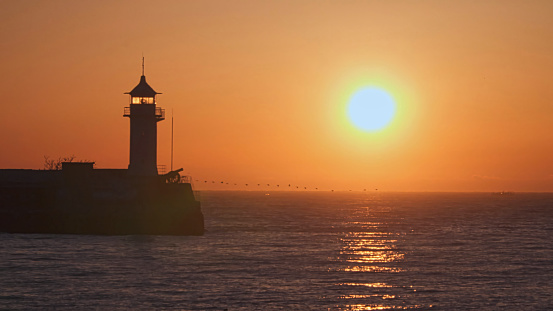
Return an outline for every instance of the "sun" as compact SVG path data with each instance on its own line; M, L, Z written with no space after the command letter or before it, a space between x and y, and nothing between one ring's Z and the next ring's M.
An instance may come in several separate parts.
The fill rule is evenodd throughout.
M361 130L372 132L378 131L386 127L393 119L395 112L395 103L392 97L384 90L370 87L361 89L354 94L349 101L348 110L348 115L352 123Z

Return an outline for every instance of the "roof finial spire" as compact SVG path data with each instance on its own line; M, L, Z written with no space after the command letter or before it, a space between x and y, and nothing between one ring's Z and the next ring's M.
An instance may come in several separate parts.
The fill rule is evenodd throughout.
M144 55L142 58L142 76L144 76Z

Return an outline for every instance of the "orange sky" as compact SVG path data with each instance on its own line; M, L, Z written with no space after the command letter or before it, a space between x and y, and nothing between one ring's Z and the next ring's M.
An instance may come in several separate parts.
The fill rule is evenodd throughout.
M121 117L130 91L139 81L142 52L146 58L146 80L159 93L158 104L175 115L175 164L196 179L255 184L289 184L324 189L377 189L395 191L553 191L553 26L552 1L164 1L0 1L0 90L3 97L0 116L0 168L42 168L44 155L55 157L74 154L79 159L94 160L99 168L127 168L129 119ZM346 118L345 109L349 96L364 85L385 88L397 100L398 112L392 124L380 133L366 134L354 128ZM170 165L170 120L159 123L158 163ZM196 183L196 188L205 189L205 184Z

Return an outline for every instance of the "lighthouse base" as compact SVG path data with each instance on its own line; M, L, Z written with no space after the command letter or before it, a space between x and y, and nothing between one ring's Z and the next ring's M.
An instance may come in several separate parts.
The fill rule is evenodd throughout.
M127 176L127 170L97 170L75 163L73 167L69 166L60 171L28 170L0 170L0 232L17 233L82 234L106 235L204 235L204 219L200 203L196 199L190 183L168 183L161 176L145 177Z

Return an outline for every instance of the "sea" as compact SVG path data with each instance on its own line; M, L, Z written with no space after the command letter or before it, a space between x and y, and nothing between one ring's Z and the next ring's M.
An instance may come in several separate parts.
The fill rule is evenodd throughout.
M0 310L553 310L553 193L400 193L370 192L258 192L206 191L201 193L206 229L205 236L96 236L78 235L0 234Z

